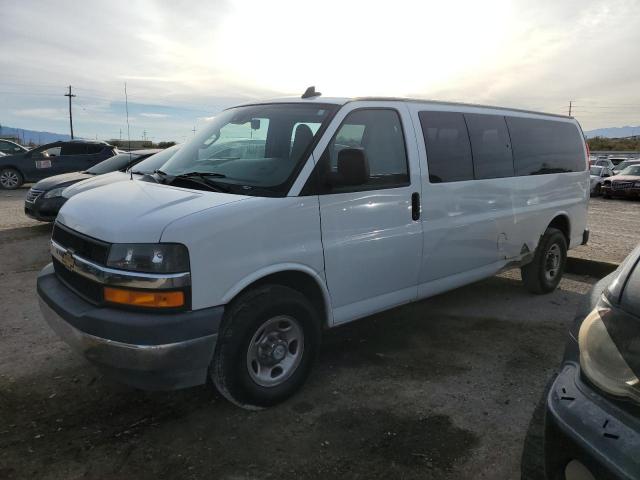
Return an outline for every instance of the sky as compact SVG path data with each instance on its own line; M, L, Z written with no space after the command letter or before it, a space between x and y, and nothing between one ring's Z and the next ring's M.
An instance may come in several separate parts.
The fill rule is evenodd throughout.
M72 1L0 0L0 125L68 134L68 99L63 95L72 84L75 136L105 140L127 136L124 86L126 82L131 138L184 141L208 119L224 108L256 99L299 95L312 84L326 96L403 96L496 105L565 114L573 100L573 113L585 129L640 124L640 0L423 0L365 1L353 0L185 1L136 0Z

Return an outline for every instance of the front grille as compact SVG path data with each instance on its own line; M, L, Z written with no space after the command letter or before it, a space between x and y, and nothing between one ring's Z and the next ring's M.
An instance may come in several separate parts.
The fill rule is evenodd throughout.
M87 300L95 304L101 304L103 301L103 286L69 270L56 259L54 257L53 262L55 273L66 285Z
M51 239L63 247L71 250L82 258L98 263L102 265L106 265L110 247L109 243L97 240L87 236L80 234L57 223L55 223Z
M31 188L28 192L26 196L25 201L31 203L35 202L40 195L44 192L43 190L35 189Z
M611 187L615 190L623 190L628 189L633 187L634 182L623 182L617 181L619 182L613 182Z

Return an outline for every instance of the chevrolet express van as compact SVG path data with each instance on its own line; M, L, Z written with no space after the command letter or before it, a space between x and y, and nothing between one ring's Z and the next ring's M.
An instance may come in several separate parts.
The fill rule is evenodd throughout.
M581 129L574 118L492 107L402 99L364 98L349 99L323 98L314 93L298 98L245 105L223 111L153 175L96 188L70 198L59 212L51 238L52 263L40 273L37 286L43 316L55 331L107 374L133 386L149 389L171 389L203 384L210 377L221 393L241 406L268 406L284 400L303 384L318 350L322 330L489 277L507 268L520 267L525 286L534 293L551 292L560 282L568 249L587 242L588 156Z

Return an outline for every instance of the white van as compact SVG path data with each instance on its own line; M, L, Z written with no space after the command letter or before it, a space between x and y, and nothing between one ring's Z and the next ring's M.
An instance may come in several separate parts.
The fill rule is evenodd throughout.
M209 377L226 397L241 405L266 406L283 400L301 386L318 351L322 330L489 277L506 268L521 267L525 286L536 294L554 290L562 275L568 249L587 242L588 163L585 143L578 122L569 117L492 107L401 99L368 98L348 99L322 98L312 93L300 98L238 106L220 113L152 177L103 186L72 197L60 211L50 240L53 262L40 273L37 286L43 315L60 336L108 374L128 384L147 389L179 388L205 383Z

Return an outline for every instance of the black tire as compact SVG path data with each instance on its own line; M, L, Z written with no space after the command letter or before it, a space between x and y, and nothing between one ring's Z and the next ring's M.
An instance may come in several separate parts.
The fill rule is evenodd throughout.
M551 292L556 288L562 277L566 265L567 251L567 242L563 234L560 230L553 228L548 228L543 235L535 253L533 261L521 268L522 279L526 289L531 292L537 294L543 294ZM556 269L547 268L550 256L554 256L559 253L559 262Z
M602 195L604 199L611 199L611 196L609 194L605 193Z
M602 194L601 189L601 185L599 184L597 184L594 189L594 196L600 196Z
M308 299L299 292L288 287L277 285L264 285L243 294L231 304L225 315L218 338L218 342L210 370L212 380L219 392L229 400L244 408L268 407L282 402L296 392L302 385L308 376L318 353L321 335L321 322L317 311ZM249 370L248 354L250 345L254 337L268 320L284 315L295 320L303 333L303 346L299 363L281 383L271 386L263 386L255 382Z
M547 480L545 469L545 447L544 449L546 400L549 391L556 377L555 373L548 382L535 408L526 433L521 460L521 480Z
M7 167L0 170L0 188L7 190L13 190L19 188L24 182L24 178L20 172L16 169L11 167ZM12 179L15 179L15 184L14 182Z

